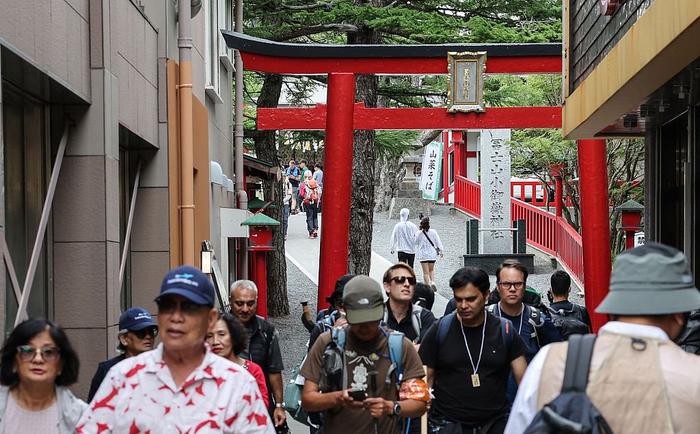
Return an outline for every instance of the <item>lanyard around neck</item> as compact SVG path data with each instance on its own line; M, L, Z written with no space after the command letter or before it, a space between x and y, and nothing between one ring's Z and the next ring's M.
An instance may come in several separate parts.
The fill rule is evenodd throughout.
M466 349L469 359L471 365L473 369L473 373L477 374L481 359L482 355L485 338L485 329L488 315L484 312L484 321L482 329L482 336L478 358L475 366L467 341L466 336L464 332L464 326L460 323L460 329L462 333Z

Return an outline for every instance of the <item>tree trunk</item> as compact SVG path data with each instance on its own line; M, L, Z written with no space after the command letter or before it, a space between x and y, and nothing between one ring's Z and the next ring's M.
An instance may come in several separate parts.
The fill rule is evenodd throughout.
M376 153L374 145L375 132L368 130L355 131L353 143L353 169L352 200L350 222L349 245L349 269L350 273L369 275L372 246L372 230L375 194L374 190ZM377 77L373 75L357 75L356 99L369 107L376 107L378 82ZM362 26L357 33L348 35L348 44L379 44L379 34L372 29Z
M287 272L283 231L280 226L273 231L273 243L274 249L267 254L268 311L269 316L284 316L290 313L287 289ZM282 203L283 195L282 183L277 178L263 180L263 190L267 200L272 202L265 213L281 223L283 219L283 207ZM255 143L255 150L258 158L279 165L276 144L276 131L256 131L252 133ZM282 87L282 76L274 74L266 74L257 105L259 107L277 107Z
M388 210L393 197L405 175L405 169L401 168L402 157L382 159L377 161L376 173L379 173L375 186L376 190L375 192L377 198L375 208L375 212L383 212Z

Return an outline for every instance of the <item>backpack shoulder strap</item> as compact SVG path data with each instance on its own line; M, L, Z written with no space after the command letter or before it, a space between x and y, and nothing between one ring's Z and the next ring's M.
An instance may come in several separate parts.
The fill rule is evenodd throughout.
M497 305L497 303L493 304L491 304L486 306L486 308L485 308L488 313L490 313L495 316L500 317L500 311L498 314L495 312L495 308Z
M533 327L537 328L541 327L544 323L544 319L542 311L540 311L537 307L525 305L525 309L529 311L528 320L533 326Z
M422 307L416 304L412 306L411 320L413 329L416 333L416 343L420 340L421 335L422 323L421 317L422 311Z
M338 348L343 352L345 344L346 338L346 332L345 328L332 328L331 334L332 340Z
M388 342L390 361L394 365L398 379L397 384L400 384L403 378L403 363L402 359L403 351L403 344L404 336L402 332L392 331L388 337Z
M438 347L444 342L446 336L450 326L456 316L455 311L443 317L438 321L437 341Z
M502 317L497 317L500 321L500 328L501 336L506 349L509 354L513 344L514 337L513 336L513 326L510 320Z
M580 392L585 393L588 382L590 364L597 335L591 334L585 335L573 335L569 337L564 376L561 393L572 392Z

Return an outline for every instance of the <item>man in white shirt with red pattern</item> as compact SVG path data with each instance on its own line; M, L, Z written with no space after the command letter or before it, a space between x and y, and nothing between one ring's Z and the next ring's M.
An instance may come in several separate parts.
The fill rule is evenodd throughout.
M206 333L217 319L217 312L214 307L214 290L208 277L194 267L182 266L168 272L164 279L156 302L158 306L158 322L162 342L156 349L125 360L110 370L76 429L77 433L172 433L181 432L245 434L252 433L274 434L274 430L255 380L245 369L212 353L205 344Z

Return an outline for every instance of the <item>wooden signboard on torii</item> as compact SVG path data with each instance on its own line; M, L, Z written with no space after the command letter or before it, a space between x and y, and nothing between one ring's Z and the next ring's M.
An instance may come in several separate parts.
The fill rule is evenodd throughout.
M389 74L416 75L448 73L448 56L463 53L485 53L485 69L487 73L529 74L546 73L561 73L561 44L475 44L431 45L332 45L279 43L232 32L222 31L229 48L240 50L245 70L292 75L328 75L327 105L295 108L258 108L258 126L259 130L325 130L324 156L324 203L319 270L318 309L327 306L326 297L332 293L336 279L347 273L350 210L352 182L353 135L355 129L375 130L470 129L561 128L561 107L491 107L482 112L450 112L444 108L367 108L361 103L355 103L355 75L360 74ZM595 249L604 247L608 254L606 264L604 253L584 249L587 294L586 301L591 313L607 292L610 266L608 232L599 230L601 222L607 227L607 195L596 191L586 194L582 186L581 207L591 211L583 216L584 243ZM582 184L594 177L607 181L601 174L597 160L605 161L604 151L600 156L600 146L588 146L596 151L588 156L596 161L589 170L581 166L580 179ZM587 230L587 224L595 223L596 230ZM595 193L601 200L596 201Z

